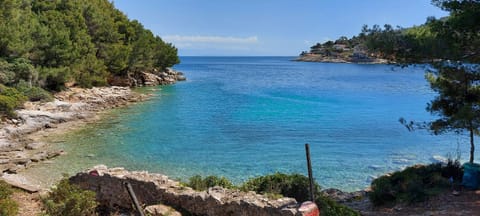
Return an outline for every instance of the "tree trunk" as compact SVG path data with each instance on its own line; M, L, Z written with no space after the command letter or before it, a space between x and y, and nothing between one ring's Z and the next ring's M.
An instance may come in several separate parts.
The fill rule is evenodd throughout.
M470 153L470 161L468 162L473 163L474 161L474 153L475 149L474 142L474 130L472 126L470 126L470 142L471 146Z

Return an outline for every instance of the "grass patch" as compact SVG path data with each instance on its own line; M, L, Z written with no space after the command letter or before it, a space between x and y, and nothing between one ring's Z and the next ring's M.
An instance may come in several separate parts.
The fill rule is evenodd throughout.
M12 216L17 215L18 211L18 204L9 197L13 194L13 190L12 187L3 181L0 181L0 215L3 216Z

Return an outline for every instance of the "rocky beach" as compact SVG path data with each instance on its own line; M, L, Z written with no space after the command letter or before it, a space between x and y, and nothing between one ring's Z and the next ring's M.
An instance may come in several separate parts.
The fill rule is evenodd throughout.
M124 82L122 86L96 87L88 89L84 88L70 87L63 91L54 94L54 100L49 102L26 102L22 109L16 111L16 117L3 120L0 124L0 177L4 180L13 185L31 191L35 191L40 190L39 186L32 183L24 177L18 174L23 170L42 162L47 163L51 159L67 153L61 150L48 150L48 146L53 144L40 141L42 137L46 137L82 126L86 123L93 122L99 119L99 113L148 99L148 95L137 93L130 88L136 86L149 86L173 84L177 81L183 81L185 78L182 73L168 68L165 72L159 73L141 73L138 77L122 79L130 82ZM122 83L115 83L118 85Z

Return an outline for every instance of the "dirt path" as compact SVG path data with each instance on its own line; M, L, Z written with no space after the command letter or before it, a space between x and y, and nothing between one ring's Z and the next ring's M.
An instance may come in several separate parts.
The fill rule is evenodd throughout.
M40 215L42 206L39 195L39 193L32 193L32 194L18 190L12 195L12 199L19 205L19 209L18 216L36 216Z

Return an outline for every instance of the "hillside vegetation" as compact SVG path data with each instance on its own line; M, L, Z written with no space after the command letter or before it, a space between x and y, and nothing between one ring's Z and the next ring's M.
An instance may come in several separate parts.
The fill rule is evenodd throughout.
M62 90L66 83L83 87L102 86L108 84L108 79L114 76L127 76L133 73L164 69L178 63L177 49L173 46L143 27L137 20L130 20L108 0L52 0L46 1L24 0L0 0L0 114L8 114L12 108L18 107L14 101L19 101L5 93L3 89L15 88L24 94L31 94L37 96L28 99L38 100L43 99L43 94L48 100L48 92Z
M329 41L322 43L318 43L312 46L309 52L304 51L301 55L314 55L331 56L341 58L353 57L358 63L369 58L386 59L392 62L403 63L425 63L438 62L442 60L455 60L465 62L477 63L480 62L480 55L477 48L480 47L480 10L480 1L476 0L433 0L432 4L451 13L449 16L438 19L434 17L428 17L425 23L419 26L407 27L393 26L386 23L382 28L379 24L371 27L364 25L360 33L352 38L342 37L334 41Z

